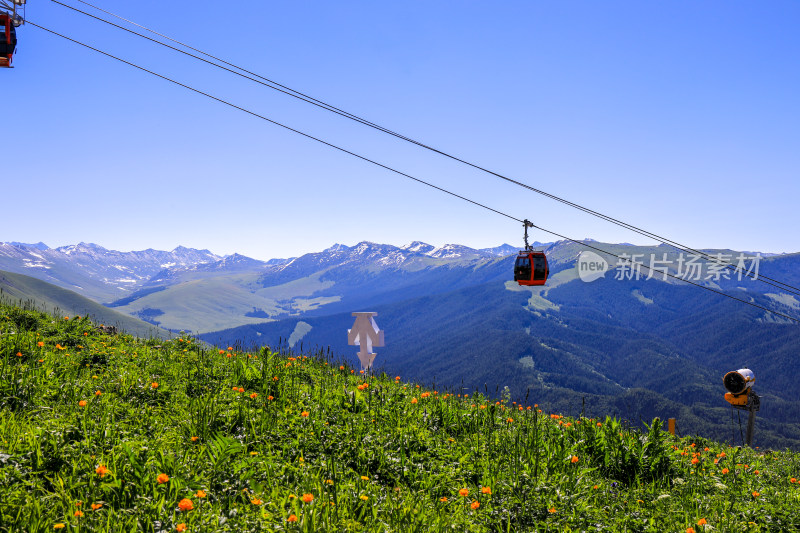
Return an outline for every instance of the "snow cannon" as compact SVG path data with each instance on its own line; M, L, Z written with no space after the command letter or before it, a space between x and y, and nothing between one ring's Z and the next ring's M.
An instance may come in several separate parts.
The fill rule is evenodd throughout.
M749 396L755 379L754 373L749 369L741 369L726 373L723 379L723 383L727 391L724 399L734 406L743 406L747 405Z

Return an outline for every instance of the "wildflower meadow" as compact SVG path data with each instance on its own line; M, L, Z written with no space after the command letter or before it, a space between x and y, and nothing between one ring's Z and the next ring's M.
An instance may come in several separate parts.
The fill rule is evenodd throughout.
M249 353L229 347L209 347L184 334L168 341L102 333L87 317L51 316L22 306L4 305L0 307L0 532L86 531L215 532L297 531L462 532L558 531L731 532L791 531L800 529L800 457L795 452L742 449L690 437L676 438L663 431L657 419L639 431L611 418L594 419L549 413L532 398L522 402L461 390L439 390L404 381L402 377L360 372L323 350L304 353L265 348Z

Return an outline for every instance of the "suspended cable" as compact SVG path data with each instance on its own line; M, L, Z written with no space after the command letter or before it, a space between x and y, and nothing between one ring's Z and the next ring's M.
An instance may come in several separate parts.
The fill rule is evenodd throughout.
M585 242L576 240L553 231L534 224L533 227L566 240L608 255L627 262L636 267L644 267L653 272L659 272L674 279L687 283L711 292L716 293L739 302L764 310L791 320L800 324L800 319L795 318L760 305L734 296L705 285L703 285L670 273L667 271L656 270L647 265L633 261L629 258L603 250Z
M800 296L800 288L761 274L742 271L739 266L724 260L719 256L713 256L703 251L692 248L667 238L536 188L450 154L398 133L300 92L184 43L92 4L84 0L76 0L81 3L185 47L250 75L245 75L136 32L56 0L50 0L60 5L171 49L213 65L217 67L334 113L380 131L491 175L626 229L643 236L666 244L680 251L693 254L720 265L728 269L777 288ZM252 76L265 81L260 81L251 77Z
M452 192L393 168L346 149L281 123L220 98L150 70L114 55L44 27L28 20L31 25L123 63L201 95L209 98L268 122L317 142L385 169L423 184L440 191L516 221L522 222L522 220Z
M291 88L213 55L161 33L92 4L83 0L77 1L130 24L140 28L221 63L262 80L265 84L247 76L243 76L293 97L297 98L327 110L380 130L397 136L399 135L369 121ZM148 37L76 8L56 0L50 0L55 3L73 10L77 12L93 18L157 43L179 52L204 61L220 68L224 67L168 45L160 41ZM236 74L241 75L240 73L225 69Z
M339 151L352 156L442 192L520 223L524 222L523 220L433 184L326 141L271 119L252 111L158 73L82 42L49 29L28 20L27 22L33 26L147 73L216 101L270 123ZM765 311L769 313L783 317L800 324L800 320L785 314L714 289L679 277L665 272L673 278ZM650 266L635 262L630 259L601 249L587 243L570 238L545 228L535 225L531 226L561 238L592 249L604 254L653 270Z

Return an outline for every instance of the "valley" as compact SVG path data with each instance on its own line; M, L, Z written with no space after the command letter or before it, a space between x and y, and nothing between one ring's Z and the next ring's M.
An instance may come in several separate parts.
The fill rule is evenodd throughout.
M118 294L105 307L173 332L185 331L211 344L249 349L282 345L299 350L328 348L355 364L355 348L347 346L345 332L352 325L352 311L376 310L378 323L386 332L387 346L376 350L378 368L423 383L497 395L504 389L514 398L531 398L565 414L617 415L635 425L656 416L679 418L679 431L735 442L740 439L729 408L722 398L721 375L732 369L752 367L758 378L756 388L764 399L758 422L761 445L800 449L800 428L793 413L800 412L800 392L793 387L793 373L800 371L794 348L800 345L800 329L788 320L665 276L662 270L627 272L611 254L603 257L610 266L604 277L588 283L579 279L578 258L590 246L621 256L640 257L643 266L656 259L673 275L688 261L669 248L586 242L587 248L573 242L536 243L547 252L552 273L546 287L521 287L509 281L515 249L509 246L480 250L454 245L438 248L417 242L402 247L364 242L353 246L338 245L296 258L260 261L236 255L221 258L206 251L183 249L147 254L151 262L123 292L119 280L106 274L127 264L119 254L86 244L69 250L79 264L92 264L93 270L82 271L62 257L37 249L29 252L50 258L49 268L0 256L2 267L48 274L50 279L76 288L78 273L106 272L105 282L93 278L87 294ZM796 295L731 272L722 276L706 263L699 283L782 313L797 313ZM800 255L759 256L759 274L800 285ZM739 251L715 249L709 252L735 258ZM143 252L133 252L142 263Z

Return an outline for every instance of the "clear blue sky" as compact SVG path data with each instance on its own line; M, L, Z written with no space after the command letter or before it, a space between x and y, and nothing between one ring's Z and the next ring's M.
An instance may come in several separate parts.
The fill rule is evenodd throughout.
M406 135L568 199L692 246L780 252L800 251L800 3L793 1L554 2L550 1L499 2L247 1L224 5L216 2L95 0L98 5ZM515 222L397 176L165 82L27 25L18 30L19 44L14 69L0 71L4 110L5 150L1 172L4 213L0 241L40 242L55 246L87 241L118 250L188 246L261 258L285 257L365 240L401 245L417 240L485 247L507 242L521 245L521 230ZM28 19L513 215L577 238L646 243L642 238L521 189L126 34L46 0L28 0ZM534 240L553 240L549 234L533 234Z

